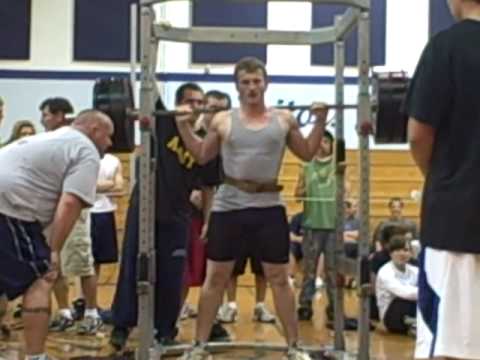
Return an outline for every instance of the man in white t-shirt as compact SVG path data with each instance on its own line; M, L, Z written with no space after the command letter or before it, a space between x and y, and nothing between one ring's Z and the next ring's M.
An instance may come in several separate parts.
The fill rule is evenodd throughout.
M410 246L404 235L394 235L389 242L389 251L391 260L380 268L376 280L376 294L380 317L387 330L394 333L407 333L410 328L408 318L415 318L418 295L418 267L409 264L412 255Z
M0 287L11 300L23 294L23 318L27 360L45 360L45 341L47 336L50 311L50 294L60 266L60 252L67 237L78 218L82 209L94 204L96 183L100 160L104 152L111 144L110 138L113 132L113 125L109 117L95 110L86 110L78 115L72 126L22 139L0 149L0 237L2 245L0 249ZM50 229L48 239L42 234L47 225Z

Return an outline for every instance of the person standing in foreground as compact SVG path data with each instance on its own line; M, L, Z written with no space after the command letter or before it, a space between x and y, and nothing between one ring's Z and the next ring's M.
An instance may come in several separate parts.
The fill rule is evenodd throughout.
M316 122L308 138L304 138L294 117L290 112L267 107L265 103L265 94L268 82L265 65L257 58L245 58L236 63L234 75L241 108L218 113L213 119L207 135L203 140L196 136L188 120L194 115L177 116L178 129L187 148L201 165L221 154L225 176L224 181L215 195L208 231L207 256L207 276L200 296L195 345L192 350L184 355L184 359L205 359L210 356L204 347L222 299L223 293L231 277L235 261L240 256L249 252L256 254L261 260L266 277L271 286L277 312L285 332L288 345L288 359L310 359L309 355L298 348L298 324L296 316L294 294L288 282L289 230L285 209L279 194L281 187L278 183L278 176L286 146L303 161L310 161L318 150L323 135L327 111L326 105L318 103L313 105L311 110L316 118ZM176 110L189 112L189 107L181 106Z
M45 343L47 335L50 312L50 292L58 274L60 263L60 252L66 239L78 218L82 209L93 204L95 200L95 189L101 156L111 144L110 138L113 133L113 125L109 117L97 111L89 110L79 114L72 126L22 139L0 149L0 238L2 242L0 249L0 287L11 300L23 294L23 305L22 314L24 326L26 360L46 360ZM42 231L50 225L49 237L45 238Z
M480 0L447 0L451 11L458 23L433 37L425 48L412 81L407 98L406 108L409 116L408 135L413 158L425 177L425 186L423 196L420 240L423 248L420 257L416 358L455 359L480 359L480 309L477 302L480 297L480 242L478 236L478 225L480 210L480 153L478 147L480 136L480 106L479 95L480 73Z

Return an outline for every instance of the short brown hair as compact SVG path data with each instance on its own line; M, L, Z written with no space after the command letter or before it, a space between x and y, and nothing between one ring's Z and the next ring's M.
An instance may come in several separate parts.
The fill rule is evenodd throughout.
M397 234L393 236L392 237L388 245L388 249L389 253L391 253L395 251L405 249L409 243L404 235Z
M234 73L234 78L236 83L238 80L238 73L243 70L244 71L248 73L256 72L257 70L261 70L266 81L267 77L267 73L265 64L259 59L255 57L245 57L241 59L240 59L235 66Z

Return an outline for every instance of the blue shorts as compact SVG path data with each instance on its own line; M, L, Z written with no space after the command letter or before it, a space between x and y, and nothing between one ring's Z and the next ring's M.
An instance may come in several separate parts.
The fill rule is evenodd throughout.
M40 224L36 222L26 222L0 214L0 240L1 244L0 249L0 293L6 294L10 300L22 295L35 281L43 276L49 270L50 251L42 232L42 228Z

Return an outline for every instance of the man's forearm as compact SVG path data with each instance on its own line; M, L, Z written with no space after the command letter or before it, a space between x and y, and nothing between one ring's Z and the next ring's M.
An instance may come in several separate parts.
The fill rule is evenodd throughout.
M208 223L210 217L211 209L213 202L214 192L214 188L212 187L202 188L202 211L203 215L204 223Z
M317 120L312 130L308 136L307 138L307 142L308 150L312 158L314 157L318 150L324 133L324 128L325 124L324 121L318 120Z
M430 166L435 136L435 129L429 125L422 122L414 118L410 118L408 122L408 136L412 157L424 176L427 176Z
M194 134L192 127L188 123L184 122L180 123L177 123L178 130L187 149L192 155L199 164L204 164L205 162L203 157L202 149L202 145L203 141L199 137Z
M83 205L81 201L73 195L69 194L62 194L62 195L57 207L51 229L49 244L52 251L56 252L60 252L66 239L69 235L80 215Z
M428 174L432 153L432 147L433 149L432 143L424 142L425 143L411 141L410 143L412 158L413 156L414 161L419 168L425 178Z
M103 192L107 192L110 190L112 190L115 184L113 180L98 180L96 188L97 192L101 193Z

